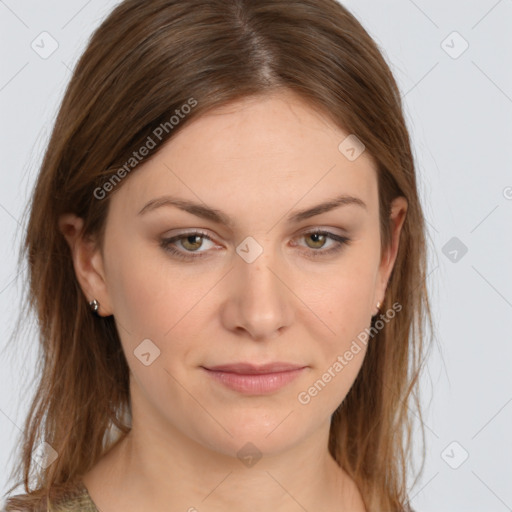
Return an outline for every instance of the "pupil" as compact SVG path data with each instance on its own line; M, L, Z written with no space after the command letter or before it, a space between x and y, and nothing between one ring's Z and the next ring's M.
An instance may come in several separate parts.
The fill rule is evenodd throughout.
M318 233L314 233L309 236L315 240L312 240L316 243L320 242L322 241L318 239L325 236L323 235Z
M199 239L200 239L200 237L196 235L192 235L187 237L187 243L189 243L192 245L197 245L200 243L196 240Z

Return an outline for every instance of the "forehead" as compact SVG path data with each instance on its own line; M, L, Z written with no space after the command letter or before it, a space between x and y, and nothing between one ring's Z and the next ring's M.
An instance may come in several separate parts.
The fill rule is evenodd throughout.
M355 160L350 160L339 147L351 134L336 126L317 109L293 93L281 92L270 95L247 98L215 109L193 120L164 145L152 160L140 165L127 179L113 199L114 208L140 208L148 201L166 193L207 203L224 211L229 203L234 205L233 215L240 211L242 206L254 208L254 212L275 204L281 204L283 208L292 206L305 207L314 202L344 194L359 196L370 206L377 200L376 166L373 158L365 151Z

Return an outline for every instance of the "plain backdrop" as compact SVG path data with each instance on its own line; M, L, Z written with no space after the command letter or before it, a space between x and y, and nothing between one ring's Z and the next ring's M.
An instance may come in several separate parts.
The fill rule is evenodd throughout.
M512 309L512 37L512 0L451 1L441 0L353 0L344 2L379 44L401 88L417 166L420 192L429 227L429 287L433 304L436 340L422 385L427 456L423 477L410 489L414 509L425 512L500 512L512 509L512 380L511 373L512 351L511 327ZM28 406L36 362L36 332L25 334L16 353L3 350L12 331L24 282L23 267L16 267L23 226L22 216L66 85L90 35L117 2L86 0L0 0L0 109L1 117L0 230L0 493L8 488L8 475L14 461L14 449ZM58 45L51 55L41 55L44 37L47 53Z

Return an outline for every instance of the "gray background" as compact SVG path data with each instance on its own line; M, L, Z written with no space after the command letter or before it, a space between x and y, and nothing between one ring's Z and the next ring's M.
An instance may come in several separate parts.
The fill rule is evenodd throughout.
M512 136L512 0L484 0L467 2L413 0L362 1L344 2L376 40L392 68L404 96L407 119L417 161L421 195L429 227L429 287L433 304L437 338L422 385L427 447L427 458L423 477L411 486L412 505L419 511L476 511L497 512L512 510L512 391L511 380L512 254L512 174L511 170ZM0 0L0 100L1 124L0 223L2 237L0 251L0 350L5 347L17 316L24 277L17 267L17 249L21 239L22 215L61 99L75 63L93 30L117 2L93 0L54 0L45 2ZM14 456L13 447L22 426L33 387L31 380L36 362L34 329L25 332L18 352L2 351L0 362L0 489L3 495ZM45 60L31 48L32 40L42 48L41 32L46 31L59 43L56 51ZM52 49L48 37L43 46Z

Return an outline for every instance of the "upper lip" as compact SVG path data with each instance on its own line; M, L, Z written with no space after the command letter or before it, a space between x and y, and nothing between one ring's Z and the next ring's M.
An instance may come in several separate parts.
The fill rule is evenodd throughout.
M283 362L276 362L260 365L256 365L249 363L242 362L238 363L204 367L205 369L213 371L220 371L241 374L266 374L297 370L306 367L306 365L295 364Z

